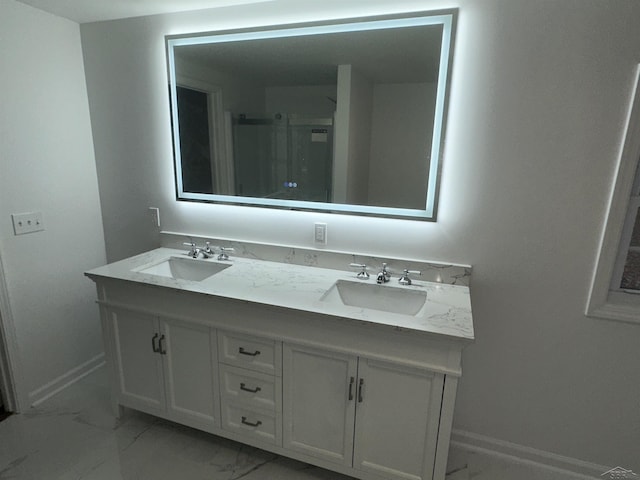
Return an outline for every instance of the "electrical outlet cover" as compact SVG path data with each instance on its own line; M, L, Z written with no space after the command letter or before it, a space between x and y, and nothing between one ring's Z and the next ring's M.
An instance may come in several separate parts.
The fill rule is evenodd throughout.
M149 212L150 210L152 224L156 227L160 227L160 223L159 208L155 207L149 207Z
M320 244L327 245L327 223L315 223L314 228L314 238L316 244Z

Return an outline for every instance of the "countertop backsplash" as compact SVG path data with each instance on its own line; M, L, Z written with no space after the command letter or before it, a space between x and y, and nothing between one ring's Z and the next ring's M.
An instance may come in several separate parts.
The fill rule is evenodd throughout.
M162 247L189 250L182 244L191 238L199 246L204 246L207 241L214 247L230 247L235 250L228 255L239 257L298 265L349 271L359 270L348 265L354 263L367 265L367 271L373 278L380 270L383 263L387 263L387 267L393 277L397 278L402 274L404 269L417 270L421 271L422 275L413 277L420 280L454 285L469 286L471 277L472 266L397 258L389 258L359 254L298 247L265 244L214 237L207 237L171 232L161 232L160 238Z

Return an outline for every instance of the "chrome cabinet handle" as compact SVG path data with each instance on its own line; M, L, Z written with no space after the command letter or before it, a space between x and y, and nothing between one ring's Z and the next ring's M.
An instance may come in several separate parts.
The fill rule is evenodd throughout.
M239 347L239 354L250 356L256 356L260 354L261 353L259 350L255 350L253 353L246 351L243 347Z
M352 377L354 376L350 377L349 390L349 394L348 399L349 401L353 400L353 393L354 377Z
M247 417L243 416L242 415L241 423L248 426L255 427L262 425L262 422L260 421L259 420L254 423L247 421Z
M256 393L261 391L261 387L256 387L253 389L246 387L245 383L241 383L240 385L240 389L244 391L252 393Z
M361 378L359 381L358 401L358 403L362 403L363 401L363 391L364 379Z
M166 355L166 350L163 345L163 343L165 339L165 335L164 334L160 336L159 343L159 353L163 355Z
M159 336L157 332L152 338L152 349L154 353L159 353L160 351L156 344L156 340L158 337Z

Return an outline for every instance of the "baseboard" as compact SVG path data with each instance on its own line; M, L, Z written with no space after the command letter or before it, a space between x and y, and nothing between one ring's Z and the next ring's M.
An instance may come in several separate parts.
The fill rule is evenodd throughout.
M454 429L451 436L451 446L465 450L478 452L519 463L529 464L537 467L571 476L577 479L603 479L602 474L608 471L613 467L600 465L532 448L486 436L460 430Z
M48 383L28 394L29 400L29 404L34 407L37 406L54 395L88 375L105 364L103 352L84 363L72 369Z

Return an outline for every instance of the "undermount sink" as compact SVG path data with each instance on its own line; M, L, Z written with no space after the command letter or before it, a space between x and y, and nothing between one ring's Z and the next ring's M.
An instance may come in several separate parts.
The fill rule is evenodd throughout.
M176 279L195 281L201 281L210 277L218 273L231 266L230 264L219 263L215 263L211 261L188 258L176 257L170 257L162 262L136 270L139 273L168 277Z
M366 309L413 316L420 312L426 301L426 291L417 290L400 287L367 283L362 283L343 280L339 280L322 296L321 301Z

